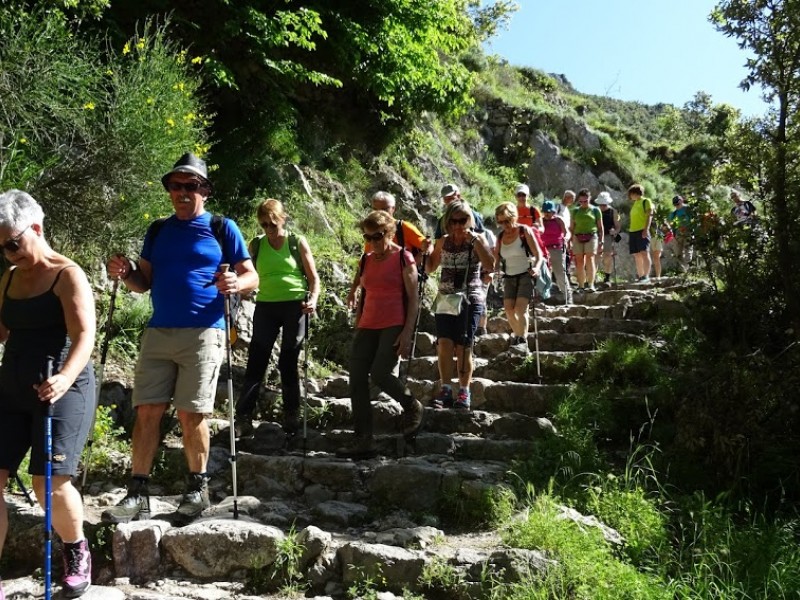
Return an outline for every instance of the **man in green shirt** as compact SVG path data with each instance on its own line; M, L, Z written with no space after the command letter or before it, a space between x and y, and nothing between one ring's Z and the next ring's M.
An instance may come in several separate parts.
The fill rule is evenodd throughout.
M649 275L652 264L649 250L650 244L650 228L653 216L653 201L644 197L644 187L638 183L630 186L627 190L628 196L632 203L630 214L629 237L629 250L635 261L637 274L637 282L649 282Z

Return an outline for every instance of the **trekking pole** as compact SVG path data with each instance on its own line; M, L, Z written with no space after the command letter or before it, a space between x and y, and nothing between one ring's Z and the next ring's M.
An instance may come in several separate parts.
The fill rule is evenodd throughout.
M310 313L306 312L304 316L305 322L305 329L303 341L303 353L304 357L303 362L304 379L303 384L303 456L306 457L307 451L307 434L308 412L308 379L309 359L308 355L309 347L310 325ZM311 293L309 289L306 293L305 300L307 304L310 299Z
M470 315L470 308L471 304L469 300L469 274L471 263L472 253L474 249L475 240L473 239L469 247L469 251L467 259L467 264L464 279L464 283L466 299L465 307L464 330L464 339L462 349L462 358L459 370L459 375L466 373L466 364L467 346ZM474 344L474 336L471 343Z
M35 506L35 501L30 491L25 487L24 483L21 478L17 472L15 472L12 477L17 486L26 499L26 500L30 506Z
M538 292L536 292L534 287L533 319L534 327L534 338L537 372L537 378L540 385L542 382L541 367L540 358L539 339L538 320L536 308L536 301L538 296Z
M613 262L612 269L613 274L612 276L614 284L614 289L618 289L617 266L616 268L617 263L616 259L617 255L616 246L617 248L617 242L615 238L612 244L612 264Z
M226 346L227 374L228 375L227 386L229 413L229 426L230 448L229 461L231 465L231 469L233 500L233 518L238 520L238 503L237 480L235 434L235 423L232 366L231 329L232 329L231 316L231 302L229 294L224 294L224 303L225 338ZM230 265L226 263L220 264L220 272L224 274L228 272Z
M96 401L92 423L87 441L86 456L79 490L82 494L85 488L91 463L91 458L95 435L94 433L98 411L100 404L101 390L104 379L104 373L111 336L116 297L118 290L120 279L118 278L114 280L111 293L109 309L104 334L104 338L101 350L101 359L97 370L96 383Z
M425 286L427 279L426 266L427 258L427 254L423 254L421 269L418 275L418 305L414 329L412 335L412 345L410 354L406 362L406 369L404 378L400 378L404 385L407 383L411 362L415 357L415 353L417 342L417 334L419 327L421 316L421 312ZM430 241L430 236L426 236L426 240Z
M45 600L51 600L52 560L52 465L53 461L52 444L52 427L54 404L48 403L45 408L44 424L45 464L45 523L44 540L45 544L44 561L44 583L45 589L44 596ZM53 376L53 360L48 358L43 382Z

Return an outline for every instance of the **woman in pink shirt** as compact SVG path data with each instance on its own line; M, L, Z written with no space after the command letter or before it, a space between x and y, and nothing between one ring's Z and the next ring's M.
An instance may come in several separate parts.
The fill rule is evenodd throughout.
M415 262L411 254L392 241L396 226L396 220L386 211L373 211L361 222L361 229L371 249L362 257L359 271L361 294L350 361L350 392L354 423L355 439L351 445L337 450L337 455L354 458L367 458L376 455L369 390L369 379L403 407L402 432L408 438L413 438L421 426L424 409L393 371L401 357L409 356L418 305L417 286L418 276Z

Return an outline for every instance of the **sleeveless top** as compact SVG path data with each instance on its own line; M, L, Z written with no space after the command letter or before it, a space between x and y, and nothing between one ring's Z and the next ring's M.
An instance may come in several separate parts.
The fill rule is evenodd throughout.
M404 265L413 264L413 256L405 248L391 254L384 261L377 261L371 253L367 254L363 272L360 281L366 294L364 304L363 311L358 323L358 329L383 329L394 326L404 326L406 318L405 286L403 276ZM401 253L404 257L401 262Z
M615 212L613 208L609 208L604 211L601 209L603 228L607 235L610 229L614 228L614 222Z
M504 270L506 276L515 276L528 272L529 260L522 243L520 235L517 238L508 243L503 239L500 246L499 253L504 262Z
M480 278L481 263L474 249L468 241L456 246L451 236L447 236L444 240L441 253L441 274L439 286L439 292L445 294L463 291L466 283L470 304L485 304L485 291ZM469 262L469 272L466 271Z
M564 244L564 234L561 228L561 224L555 217L550 219L543 219L544 231L542 234L542 238L543 242L547 248L562 248Z
M300 301L305 298L306 290L305 279L301 270L303 265L298 265L296 260L290 251L288 232L280 249L273 248L266 237L261 238L255 265L259 278L259 288L256 298L256 302L275 302Z
M4 350L8 354L59 355L62 351L70 347L71 342L67 334L67 329L62 304L53 290L64 270L74 266L66 266L58 272L50 288L41 294L28 298L20 299L9 297L8 289L17 269L11 270L3 295L3 301L0 319L9 331L9 336Z

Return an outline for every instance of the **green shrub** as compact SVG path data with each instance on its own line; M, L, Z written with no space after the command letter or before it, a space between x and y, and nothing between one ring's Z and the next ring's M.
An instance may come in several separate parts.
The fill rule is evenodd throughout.
M618 389L623 389L627 387L644 387L657 384L661 378L661 373L656 352L652 346L638 341L634 342L612 338L603 342L596 353L589 359L582 381L584 384L591 383L613 386Z

